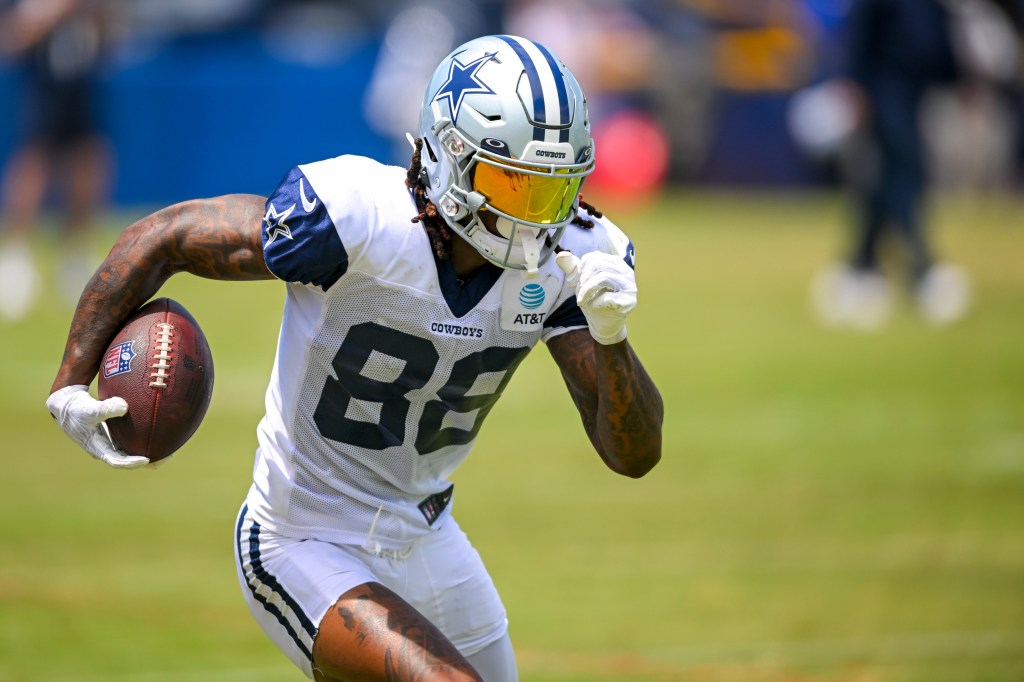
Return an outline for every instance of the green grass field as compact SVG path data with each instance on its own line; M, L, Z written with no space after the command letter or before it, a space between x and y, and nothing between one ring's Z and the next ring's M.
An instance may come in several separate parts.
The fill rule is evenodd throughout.
M638 245L641 303L630 323L631 339L664 394L667 415L663 463L638 482L610 474L593 454L553 364L542 349L527 361L484 427L475 453L457 474L456 515L482 553L505 599L524 682L699 681L1013 682L1024 679L1024 202L999 199L945 202L935 208L937 247L972 272L978 300L971 318L952 328L930 329L906 302L886 330L873 335L820 328L809 311L807 287L813 274L837 254L844 237L844 203L833 196L682 195L619 219ZM0 680L64 682L267 681L304 679L260 632L243 605L232 562L232 523L248 485L265 380L270 372L283 293L279 284L216 283L179 277L163 290L187 304L204 326L216 357L217 384L211 409L198 434L170 464L158 470L115 472L78 451L53 424L43 405L64 344L70 311L56 306L39 310L23 325L0 327L0 426L4 466L0 482Z

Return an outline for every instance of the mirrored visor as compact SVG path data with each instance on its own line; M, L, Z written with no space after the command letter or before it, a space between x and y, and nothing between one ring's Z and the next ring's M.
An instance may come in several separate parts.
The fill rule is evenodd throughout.
M487 163L476 163L474 170L473 189L486 197L488 202L496 209L521 220L542 224L552 224L561 222L566 218L579 191L584 175L577 169L556 169L554 174L537 175L518 171L513 166L507 165L498 166Z

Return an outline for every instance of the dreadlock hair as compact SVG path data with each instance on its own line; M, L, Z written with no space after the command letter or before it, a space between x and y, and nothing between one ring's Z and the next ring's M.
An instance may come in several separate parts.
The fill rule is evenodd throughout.
M588 215L597 218L603 218L604 214L594 206L584 201L582 194L579 197L579 206L586 211ZM572 223L589 230L595 226L595 221L582 217L578 212Z
M452 237L452 232L443 219L439 216L437 208L426 195L426 189L423 184L421 175L422 171L422 164L421 159L423 143L422 138L416 138L410 166L407 171L405 184L412 191L417 209L421 212L412 218L412 222L422 224L430 242L433 253L438 260L450 260L450 241Z
M434 254L438 260L450 260L450 244L452 237L452 230L439 214L437 208L426 195L426 189L422 180L422 160L423 138L415 138L411 162L406 175L405 184L413 194L416 206L420 213L413 217L411 222L422 224L430 242ZM603 213L594 206L584 201L582 195L579 195L579 205L590 217L603 218ZM594 221L584 217L578 213L571 223L586 229L594 228Z

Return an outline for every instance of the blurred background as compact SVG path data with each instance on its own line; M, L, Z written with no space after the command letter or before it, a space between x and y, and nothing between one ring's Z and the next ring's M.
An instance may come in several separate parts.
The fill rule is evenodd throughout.
M162 292L184 302L205 327L218 365L218 384L206 423L173 463L157 471L111 472L74 449L43 409L79 291L122 227L153 209L181 200L237 192L268 194L291 166L351 152L406 166L425 86L435 66L454 46L476 35L507 32L544 42L573 70L588 96L599 165L584 193L627 231L638 248L641 298L629 335L666 399L665 460L647 479L630 482L607 473L590 452L568 396L549 390L556 370L543 351L526 361L457 478L457 515L488 563L507 604L524 680L708 680L1007 681L1024 679L1024 100L1021 0L179 0L0 0L0 372L0 425L8 468L0 480L0 680L300 680L249 619L231 568L230 528L247 483L283 299L281 286L172 280Z
M838 174L828 135L837 115L825 106L793 122L794 97L844 71L844 33L852 0L642 0L469 1L465 0L234 0L79 2L98 7L95 35L66 32L5 59L0 78L0 158L10 158L25 128L33 61L48 60L51 73L89 68L94 85L92 115L116 159L109 198L116 206L160 205L187 198L234 191L269 192L289 166L343 153L365 154L403 165L409 160L403 133L415 129L422 92L435 64L456 45L476 35L503 32L527 35L552 46L586 88L607 182L633 193L637 186L804 187L834 184ZM938 88L925 113L931 162L944 186L977 190L1006 189L1019 182L1024 158L1017 30L1022 12L1018 0L949 0L952 29L970 32L988 64ZM625 169L619 137L643 141L653 152ZM68 0L5 1L13 6L60 5Z

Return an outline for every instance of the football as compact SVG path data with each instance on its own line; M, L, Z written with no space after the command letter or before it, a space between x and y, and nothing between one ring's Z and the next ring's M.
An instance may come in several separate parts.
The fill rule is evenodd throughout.
M99 398L122 397L130 408L125 416L108 419L106 423L115 445L128 454L147 457L152 463L164 459L179 449L197 430L210 404L214 380L214 369L208 342L194 317L176 300L161 298L150 301L133 313L114 337L101 362L97 387Z

